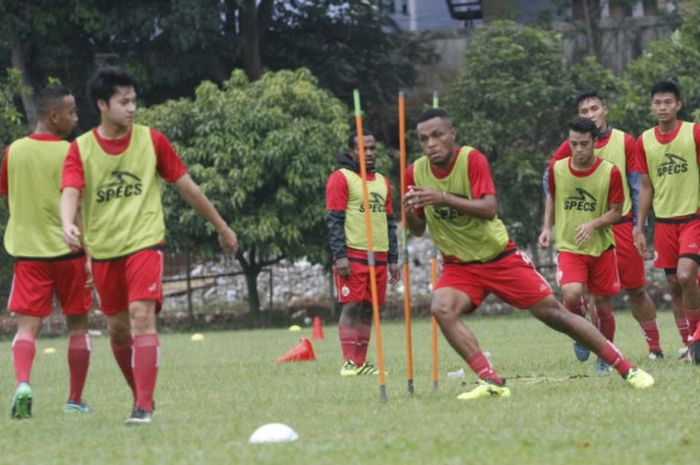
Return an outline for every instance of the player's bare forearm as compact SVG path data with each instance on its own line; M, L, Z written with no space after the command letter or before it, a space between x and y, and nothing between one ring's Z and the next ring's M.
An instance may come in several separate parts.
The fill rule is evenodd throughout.
M71 250L76 251L81 249L82 245L80 237L81 235L81 230L76 224L76 218L80 197L80 193L78 189L70 187L65 187L62 192L59 207L63 233L65 243Z
M227 227L227 225L211 202L201 190L197 184L192 180L189 174L185 174L174 183L175 188L183 199L203 217L214 226L217 232Z
M637 230L644 231L644 227L651 207L654 191L648 174L641 174L638 207L638 220L636 226Z
M610 209L604 214L600 217L592 221L591 223L594 229L600 229L605 227L610 226L618 222L622 217L622 203L609 204Z
M493 220L496 216L498 207L495 195L486 195L479 199L468 199L447 193L445 193L443 204L457 211L485 220Z
M211 224L212 224L217 232L219 243L224 252L231 253L236 253L239 247L237 237L235 233L226 223L210 201L188 174L185 174L174 183L175 188L183 199Z
M424 235L426 228L426 222L425 218L421 217L416 213L408 208L406 214L406 219L409 231L413 235L418 237Z
M545 204L543 222L542 230L550 230L552 226L553 222L554 214L554 206L553 197L549 192L545 199Z

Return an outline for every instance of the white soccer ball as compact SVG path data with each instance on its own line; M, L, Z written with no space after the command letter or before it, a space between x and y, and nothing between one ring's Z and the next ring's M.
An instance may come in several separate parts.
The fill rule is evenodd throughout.
M291 428L285 424L277 423L269 423L258 428L249 438L249 442L253 444L286 442L292 442L298 440L299 438L298 434Z

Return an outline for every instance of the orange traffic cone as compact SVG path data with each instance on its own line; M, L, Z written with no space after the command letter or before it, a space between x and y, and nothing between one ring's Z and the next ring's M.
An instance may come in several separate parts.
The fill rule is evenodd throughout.
M307 338L303 337L300 340L299 344L288 351L284 354L277 358L276 362L279 363L283 362L304 361L313 361L316 359L311 342Z
M324 339L324 335L321 321L320 317L316 316L313 321L312 338L312 340L322 340Z

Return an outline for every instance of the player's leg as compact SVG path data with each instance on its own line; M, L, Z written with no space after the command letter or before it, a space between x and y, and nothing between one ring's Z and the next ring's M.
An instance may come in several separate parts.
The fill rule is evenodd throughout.
M643 335L647 343L649 352L649 357L654 360L663 358L664 356L660 343L660 335L657 322L656 309L645 287L625 290L629 300L631 311L633 316L640 326Z
M644 388L652 386L654 382L653 378L642 370L637 368L627 360L615 346L602 335L599 330L587 320L570 313L550 295L528 308L534 316L552 328L567 335L588 347L601 359L615 369L635 388Z
M584 318L586 314L585 309L586 302L583 295L585 285L588 279L587 257L573 253L563 252L558 255L557 283L561 286L564 307L571 313ZM588 360L590 356L590 350L585 346L574 340L573 345L573 349L575 356L579 361L584 362ZM595 305L591 305L593 308L591 315L595 315Z
M596 327L608 341L613 342L615 334L616 324L615 318L613 310L612 299L608 296L594 295L596 318ZM610 372L610 365L599 357L596 364L596 369L599 374L604 374Z
M359 321L359 314L365 304L362 302L344 302L341 307L341 312L338 325L338 331L342 354L343 354L343 365L340 372L341 376L357 376L358 363L356 360L356 351L359 341L358 327Z
M370 276L368 272L366 282L366 289L364 303L363 307L359 311L357 329L358 327L358 344L356 350L356 362L358 365L358 374L378 374L378 369L366 359L371 335L373 316ZM375 272L377 296L377 301L380 311L385 301L387 281L387 266L385 264L375 266Z
M64 406L64 413L87 413L91 411L90 406L83 401L82 396L89 367L91 348L90 336L88 332L88 313L92 306L92 294L90 289L86 286L85 257L51 262L55 291L66 319L66 325L69 332L68 341L67 359L69 368L70 388L68 398Z
M476 308L475 301L480 302L483 297L483 290L478 289L478 283L470 273L462 267L446 265L443 269L437 288L433 293L431 303L431 311L447 341L452 347L465 361L481 381L479 386L458 396L459 400L474 400L486 397L510 397L510 390L504 386L504 382L493 368L489 360L480 348L477 338L460 319L462 313L471 311ZM466 293L467 289L475 296L474 300ZM450 285L459 286L459 288L448 287Z
M32 415L32 402L33 394L30 384L31 371L36 351L36 338L39 333L43 319L39 317L17 313L17 331L12 343L13 362L16 380L16 387L12 402L11 417L20 419L25 418L30 418Z
M99 261L93 260L92 267L95 288L99 297L100 308L106 320L112 353L117 364L131 390L135 402L136 396L136 389L132 371L133 345L128 308L128 294L125 273L126 258L114 259L116 260Z
M646 289L646 280L644 259L639 253L634 245L632 233L632 221L613 225L616 246L618 270L621 288L625 290L627 294L632 315L638 323L648 346L650 359L664 358L659 339L659 331L656 318L656 309Z
M83 402L82 395L86 380L89 367L91 348L91 343L90 336L88 332L88 313L80 314L66 314L66 324L69 334L67 357L70 379L70 388L68 398L64 406L64 412L69 413L88 413L92 410L87 403Z
M678 262L677 275L678 283L682 291L682 302L685 315L688 322L690 342L689 346L689 355L695 364L700 364L700 326L698 323L700 320L700 290L698 284L698 264L694 258L688 258L682 255Z
M31 418L31 412L33 393L30 384L31 371L36 351L36 338L40 331L43 318L49 316L52 310L53 284L48 262L19 260L15 262L13 279L8 308L12 312L16 314L17 330L12 345L13 362L16 380L16 388L12 403L12 418Z
M131 323L131 330L133 337L133 362L132 366L136 390L136 403L133 414L126 423L145 423L150 422L150 415L153 410L153 395L155 388L159 364L159 340L156 328L156 301L134 301L129 304L129 312Z
M128 291L128 304L133 342L133 361L132 366L136 390L136 404L130 416L127 420L126 424L137 424L150 423L153 409L153 398L159 366L160 348L156 325L156 312L160 310L163 301L162 288L163 254L160 250L147 249L136 253L126 258L125 273Z
M676 268L664 268L669 291L671 295L671 306L678 332L682 342L683 346L680 351L683 358L687 353L687 347L690 341L690 337L688 323L683 307L682 301L683 297L681 288L677 281Z

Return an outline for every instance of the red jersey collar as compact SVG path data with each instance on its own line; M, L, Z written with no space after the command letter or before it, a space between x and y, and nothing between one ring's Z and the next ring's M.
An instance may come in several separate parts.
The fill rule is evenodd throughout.
M40 141L62 141L63 139L53 134L47 133L38 133L34 132L36 133L31 133L28 137L33 140Z
M456 147L453 155L449 165L445 170L440 169L431 164L430 166L433 174L436 177L440 179L447 177L450 174L456 163L458 156L457 156L461 150L461 147Z
M571 174L577 177L585 177L590 175L599 167L602 162L602 158L597 157L594 163L591 167L584 170L577 170L572 167L573 159L573 154L569 159L568 163L568 167Z
M678 120L675 128L671 132L665 133L661 133L658 124L654 129L655 135L657 140L661 143L668 143L672 141L677 135L682 125L682 121Z

